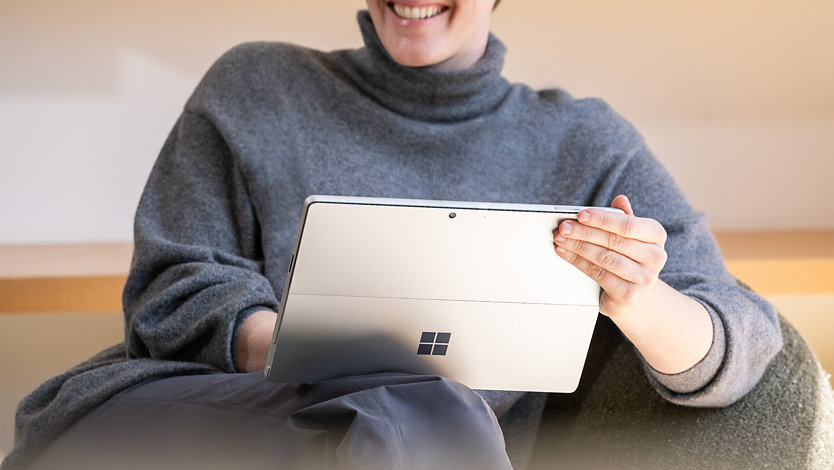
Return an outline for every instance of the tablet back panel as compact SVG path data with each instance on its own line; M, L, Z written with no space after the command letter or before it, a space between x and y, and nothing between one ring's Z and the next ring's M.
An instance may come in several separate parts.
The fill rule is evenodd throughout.
M310 197L305 206L266 369L268 379L283 382L315 382L341 376L390 371L443 375L477 389L489 389L567 392L576 389L597 315L600 289L596 283L555 254L551 235L562 219L575 217L580 208L565 207L332 197Z

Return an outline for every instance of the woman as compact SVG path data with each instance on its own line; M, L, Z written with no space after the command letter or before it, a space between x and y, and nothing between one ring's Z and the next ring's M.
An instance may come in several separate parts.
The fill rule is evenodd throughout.
M544 403L544 395L472 390L444 380L397 376L357 377L314 387L267 384L262 375L302 201L308 194L321 194L576 205L613 205L626 213L617 216L587 209L576 222L563 223L553 237L555 251L603 286L600 309L636 347L654 390L672 402L694 406L721 406L734 402L752 388L782 343L775 312L764 300L739 287L726 270L702 216L694 212L634 129L599 100L575 100L562 90L535 91L500 77L505 47L488 32L494 0L397 1L367 0L368 11L358 15L366 48L325 53L283 44L245 44L227 53L212 67L187 103L151 174L136 215L134 260L125 290L126 342L44 385L20 405L17 446L3 467L23 466L48 446L32 467L68 466L74 451L88 468L95 444L105 440L116 453L100 457L102 466L113 460L169 465L178 458L193 465L199 450L211 443L210 463L221 465L246 457L251 466L323 457L344 467L422 467L523 468L528 461Z

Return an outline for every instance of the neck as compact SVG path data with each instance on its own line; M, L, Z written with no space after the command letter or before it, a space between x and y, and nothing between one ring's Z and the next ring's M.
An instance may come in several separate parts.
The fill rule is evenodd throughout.
M425 67L408 67L395 62L383 47L367 12L360 12L358 16L366 47L358 50L342 51L338 53L347 63L346 71L351 75L356 86L374 100L396 113L412 118L430 121L455 121L474 118L494 110L509 92L510 84L500 75L506 49L498 39L488 34L482 50L465 62L447 62Z

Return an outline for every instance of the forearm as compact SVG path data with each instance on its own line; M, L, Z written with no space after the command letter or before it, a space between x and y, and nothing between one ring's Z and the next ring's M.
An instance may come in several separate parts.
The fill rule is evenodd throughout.
M256 311L244 320L238 331L236 342L236 365L239 370L245 372L253 372L264 369L268 355L274 327L277 315L270 311Z
M623 333L635 346L644 358L655 370L667 374L675 374L688 370L702 360L709 352L713 339L713 329L712 320L706 308L697 301L677 291L659 279L646 294L639 304L618 312L617 305L601 303L601 311L609 316Z

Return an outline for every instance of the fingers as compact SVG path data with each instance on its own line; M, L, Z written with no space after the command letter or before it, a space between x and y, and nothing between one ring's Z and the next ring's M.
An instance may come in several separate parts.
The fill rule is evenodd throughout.
M591 277L599 282L603 279L605 274L608 273L628 282L635 283L645 282L651 274L641 264L622 254L595 244L581 241L563 239L565 240L557 243L556 250L558 254L582 270Z
M628 299L637 291L636 287L640 286L640 284L621 278L612 272L574 252L568 251L556 245L555 249L558 255L577 268L599 284L606 295L619 299Z
M666 233L661 224L653 219L637 217L632 214L630 204L625 199L627 211L621 207L626 213L618 213L601 209L585 209L579 213L578 219L581 224L590 227L598 228L604 231L613 233L626 238L639 240L650 243L664 244L666 239Z
M554 235L554 243L572 251L577 251L581 248L587 249L586 245L593 245L615 251L639 263L643 263L652 265L665 264L665 252L661 245L625 237L616 233L570 221L563 221Z
M612 200L612 207L621 209L622 213L598 209L586 209L580 212L576 220L564 220L554 233L555 250L557 254L596 281L604 289L603 296L607 301L605 305L618 305L622 308L637 304L642 295L654 285L667 259L665 249L666 233L661 224L653 219L636 217L627 197L621 195Z

